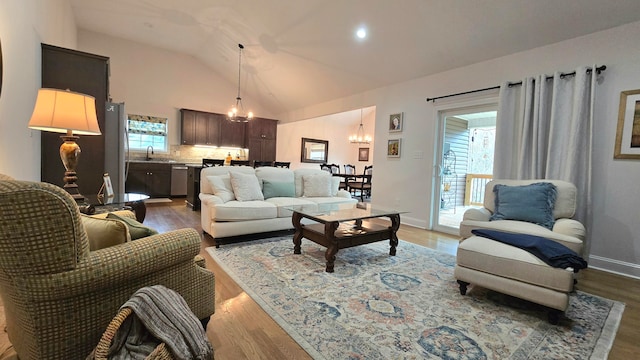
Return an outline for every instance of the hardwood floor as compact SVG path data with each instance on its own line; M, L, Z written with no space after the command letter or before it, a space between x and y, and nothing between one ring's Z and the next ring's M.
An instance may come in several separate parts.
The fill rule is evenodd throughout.
M212 259L204 249L213 245L211 238L203 236L201 253L205 258L207 267L216 274L216 312L212 317L207 329L207 334L214 347L216 360L237 359L312 359L309 355L236 284ZM621 324L608 359L628 359L637 358L640 353L640 347L637 340L640 336L640 288L640 281L592 269L587 269L581 273L577 288L589 293L624 302L626 305ZM179 228L192 227L201 232L200 213L192 211L184 205L184 199L177 199L170 203L148 204L145 224L163 232ZM456 253L458 240L453 236L402 225L398 233L400 239L452 254ZM16 359L14 354L4 332L0 336L0 359ZM4 312L0 316L0 326L4 327Z

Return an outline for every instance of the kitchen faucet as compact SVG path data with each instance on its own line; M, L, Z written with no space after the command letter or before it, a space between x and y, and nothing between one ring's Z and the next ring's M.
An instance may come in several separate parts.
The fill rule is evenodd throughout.
M151 154L153 155L154 153L153 148L152 146L148 146L146 150L146 159L147 161L151 160L151 157L149 155L149 149L151 149Z

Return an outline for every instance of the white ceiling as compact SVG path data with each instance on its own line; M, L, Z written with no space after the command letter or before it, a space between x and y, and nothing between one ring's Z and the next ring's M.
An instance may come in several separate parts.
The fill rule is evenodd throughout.
M494 58L553 43L640 20L640 0L109 0L71 0L78 27L175 51L193 55L237 87L238 71L238 42L243 44L242 96L245 102L258 102L276 114ZM353 33L360 24L368 27L368 39L357 41Z

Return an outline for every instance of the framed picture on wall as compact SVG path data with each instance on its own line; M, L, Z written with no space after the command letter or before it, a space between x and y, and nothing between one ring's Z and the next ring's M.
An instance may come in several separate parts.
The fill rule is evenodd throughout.
M614 153L614 159L640 159L640 90L621 91L617 128Z
M391 158L399 158L401 153L401 139L389 139L388 142L387 152L387 156Z
M403 113L401 112L402 113L391 114L389 118L389 131L390 133L397 132L401 132L403 127Z
M369 148L359 148L358 156L358 160L361 161L369 161Z

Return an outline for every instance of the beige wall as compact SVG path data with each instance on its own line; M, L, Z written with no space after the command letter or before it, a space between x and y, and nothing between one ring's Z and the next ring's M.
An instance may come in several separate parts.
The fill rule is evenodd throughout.
M71 7L67 0L1 0L0 5L0 40L2 44L3 62L3 82L0 97L0 173L8 174L16 178L28 180L40 180L40 132L28 129L27 127L41 82L41 43L70 48L76 48L76 29Z
M277 160L291 162L292 168L318 168L319 164L307 163L301 163L301 141L302 137L329 141L328 163L333 163L341 166L341 173L344 169L341 165L348 164L356 165L356 172L362 172L365 165L371 165L373 161L373 150L376 143L374 138L370 144L353 144L348 141L349 136L356 133L360 120L360 109L298 121L278 125ZM375 124L375 107L368 107L363 110L363 125L366 134L373 136ZM361 147L369 148L370 153L369 161L358 161L358 149Z

